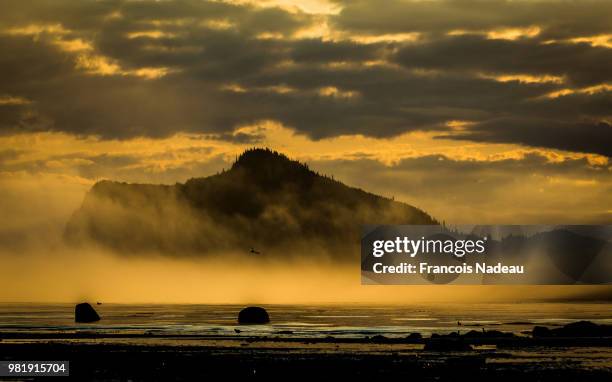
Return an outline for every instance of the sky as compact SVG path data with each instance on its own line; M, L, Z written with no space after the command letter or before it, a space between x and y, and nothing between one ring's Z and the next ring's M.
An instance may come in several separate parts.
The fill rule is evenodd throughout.
M517 0L413 1L404 0L126 1L6 0L0 13L0 146L0 237L4 243L30 231L60 229L93 183L101 179L170 184L212 174L229 167L237 154L249 147L269 147L305 162L312 168L354 186L410 203L451 224L610 223L612 219L612 56L612 1Z

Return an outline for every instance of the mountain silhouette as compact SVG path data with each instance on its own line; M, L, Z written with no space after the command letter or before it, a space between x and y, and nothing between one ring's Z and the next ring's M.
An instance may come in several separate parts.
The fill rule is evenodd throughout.
M95 184L87 194L81 207L73 214L65 229L65 239L73 244L93 243L125 253L157 252L176 256L207 255L232 251L246 254L253 247L264 256L280 254L285 256L326 254L338 258L353 259L358 256L361 225L366 224L439 224L433 218L418 208L358 189L312 171L306 165L271 150L257 148L246 151L237 158L230 169L209 177L191 179L183 184L167 185L132 184L104 180Z

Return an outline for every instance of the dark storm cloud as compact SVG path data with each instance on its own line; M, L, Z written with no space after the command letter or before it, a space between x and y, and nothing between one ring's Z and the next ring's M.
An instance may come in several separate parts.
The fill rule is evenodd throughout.
M469 0L406 1L402 0L386 0L383 7L380 2L365 0L338 0L344 7L340 14L332 19L338 28L372 34L383 33L420 32L437 34L455 30L481 31L502 28L517 28L533 26L539 26L547 38L559 38L594 35L604 33L610 33L610 21L609 16L612 12L612 3L605 0L559 1L544 1Z
M301 63L321 63L351 61L364 61L373 60L380 57L381 50L385 47L379 44L361 44L353 42L326 42L316 39L304 39L296 42L292 44L290 57L295 61Z
M35 23L61 23L66 29L98 33L110 29L126 31L139 30L156 22L169 22L168 28L180 29L182 23L199 22L210 20L228 19L239 24L241 30L250 32L263 31L274 31L285 32L296 29L310 17L303 14L293 14L274 8L261 9L245 5L236 5L215 1L186 0L174 1L134 1L116 0L98 1L36 0L26 3L15 1L7 1L3 3L3 11L2 24L7 25L21 25Z
M530 145L551 147L563 150L593 152L610 157L612 157L612 125L604 122L598 123L580 122L566 122L551 120L525 119L519 118L502 118L478 124L465 133L446 137L445 138L471 140L485 142L512 142Z
M233 132L237 126L273 119L315 139L351 134L386 137L416 130L439 130L441 136L490 142L508 142L609 155L611 91L606 87L591 92L583 89L611 82L612 48L560 40L609 33L609 2L477 2L387 2L383 8L378 2L348 1L340 14L327 16L327 22L345 37L339 40L295 37L300 30L316 28L322 18L297 11L206 1L41 1L27 2L8 1L3 7L0 24L0 129L3 133L49 130L122 139L139 136L164 137L179 132L202 133L230 141L256 142L260 137ZM540 34L513 40L489 39L484 34L448 36L446 32L457 29L477 32L510 27L521 28L539 26ZM384 41L365 43L351 35L418 32L426 36L417 41ZM565 81L534 83L497 81L482 75L556 76ZM447 121L462 120L474 122L461 132L448 133ZM554 99L545 95L568 87L574 91ZM24 99L23 103L1 101L3 96ZM69 48L76 41L87 45L80 48Z
M576 93L554 98L542 98L515 105L509 105L507 109L508 114L516 114L524 116L531 116L565 121L574 119L578 116L587 116L594 120L599 119L605 120L610 117L610 112L612 109L612 98L609 91L603 91L601 92L592 94L584 93Z
M443 70L492 73L545 75L566 76L570 85L586 86L609 81L612 77L612 49L600 47L592 47L587 44L543 44L539 39L518 39L513 41L496 39L487 40L479 36L458 36L445 38L422 45L412 45L401 48L396 57L397 62L408 67L418 67Z

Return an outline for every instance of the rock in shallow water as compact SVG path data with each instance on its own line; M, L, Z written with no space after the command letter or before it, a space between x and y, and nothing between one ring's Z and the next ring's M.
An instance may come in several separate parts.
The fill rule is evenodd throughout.
M579 321L564 325L563 327L550 329L546 327L538 326L533 327L532 337L565 337L569 338L578 337L612 337L612 325L601 325L588 321Z
M239 312L238 319L238 324L266 324L270 322L269 316L267 312L264 308L258 307L248 307L243 309Z
M92 306L88 303L80 303L75 306L75 322L86 323L95 322L100 320L100 317Z

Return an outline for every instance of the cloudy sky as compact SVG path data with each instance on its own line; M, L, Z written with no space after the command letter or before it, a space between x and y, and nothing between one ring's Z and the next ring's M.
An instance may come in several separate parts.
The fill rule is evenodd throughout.
M612 223L612 7L611 1L515 0L414 1L402 0L127 1L5 0L0 13L0 211L5 218L4 234L13 234L31 226L61 223L81 201L85 191L97 180L105 178L133 182L174 183L229 167L236 154L250 146L272 147L342 181L416 205L443 221L460 223Z

